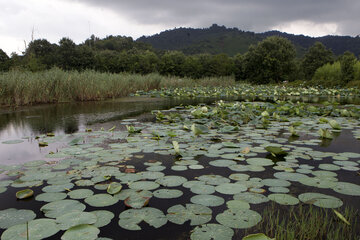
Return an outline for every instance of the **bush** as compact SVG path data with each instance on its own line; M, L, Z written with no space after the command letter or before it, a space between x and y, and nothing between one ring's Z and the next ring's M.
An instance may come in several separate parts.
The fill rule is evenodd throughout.
M336 62L332 64L328 63L321 67L317 69L312 79L311 84L314 85L319 85L328 87L339 86L344 85L343 81L342 81L341 66L340 62Z

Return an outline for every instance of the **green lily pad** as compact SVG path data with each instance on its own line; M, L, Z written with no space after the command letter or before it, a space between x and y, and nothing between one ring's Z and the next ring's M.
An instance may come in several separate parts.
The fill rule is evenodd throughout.
M229 167L229 166L237 164L235 161L231 160L227 160L223 159L225 160L214 160L209 162L209 165L217 167Z
M288 181L281 179L264 179L260 182L263 184L270 187L287 187L291 185L292 184Z
M131 196L136 195L143 197L151 198L153 196L152 192L145 190L138 190L130 189L126 189L114 195L114 197L120 200L124 200Z
M227 202L226 203L228 208L231 209L235 210L235 211L239 209L250 209L250 204L247 202L240 200L231 200Z
M176 205L171 207L167 210L168 214L167 213L167 218L170 222L181 225L185 223L186 221L190 220L190 225L199 225L204 224L210 221L212 217L212 210L209 208L205 206L196 204L186 204L185 207L182 205Z
M220 197L213 195L208 195L202 194L204 195L196 195L191 198L190 201L195 204L198 204L211 207L219 206L223 204L224 204L224 199Z
M229 179L231 179L237 181L244 181L248 180L250 176L246 174L238 173L233 173L235 174L231 174L229 177Z
M41 207L40 209L44 214L46 217L51 218L55 218L60 216L66 213L75 212L80 212L84 210L85 210L86 206L78 201L76 200L72 200L64 199L66 200L62 200L51 202Z
M61 230L66 230L70 228L78 225L87 224L94 224L97 220L97 218L95 214L87 212L70 212L56 218L56 223L58 224L58 228Z
M270 187L267 189L271 192L276 193L288 193L290 190L288 188L284 187Z
M138 182L133 182L129 184L129 188L131 189L138 190L153 190L159 187L160 185L158 183L150 181L136 181Z
M26 189L16 192L16 195L17 199L24 199L32 197L34 193L33 190L29 189Z
M260 222L262 218L261 215L254 211L249 209L238 209L234 210L232 209L228 209L221 213L216 216L216 220L221 224L228 227L242 229L250 228L254 226Z
M3 141L2 144L18 144L24 142L23 140L10 140L6 141Z
M339 199L335 197L319 193L303 193L298 196L299 200L303 202L308 204L312 204L319 207L328 208L337 208L342 206L343 204L343 202Z
M233 196L234 200L241 200L247 202L251 204L257 204L264 203L269 201L269 198L261 194L249 192L242 192L244 193L240 193Z
M285 155L289 154L280 147L274 146L268 146L264 148L274 156L277 156Z
M162 185L166 187L174 187L182 185L183 183L187 181L187 179L181 176L165 176L156 180L157 183Z
M62 235L61 240L96 240L98 237L99 232L100 234L100 230L96 227L92 225L89 225L86 224L82 225L78 225L73 227L69 229Z
M165 199L177 198L183 195L183 192L179 190L173 189L160 189L153 192L153 193L155 197Z
M75 189L77 190L70 191L67 195L72 199L84 199L93 195L95 193L92 190L88 189Z
M104 226L108 225L115 216L114 213L111 212L106 210L97 210L97 211L90 212L94 214L95 214L97 218L97 220L93 225L99 228L103 227Z
M139 194L132 194L134 195L130 195L129 197L125 199L124 204L128 207L134 208L138 209L143 207L147 205L151 197L146 197L142 196Z
M158 228L166 224L167 223L167 219L163 212L161 210L154 208L146 207L148 208L136 209L131 209L121 212L119 216L119 223L118 221L119 226L125 229L130 230L141 230L141 228L138 224L144 221L153 227Z
M84 202L91 206L96 207L104 207L113 205L117 203L118 201L118 199L108 194L96 194L89 197L85 198Z
M274 162L272 160L265 158L250 158L246 160L248 164L252 165L261 166L270 166L274 165Z
M1 236L1 240L37 240L47 238L52 236L56 234L59 230L56 223L55 224L55 220L51 219L36 219L28 222L28 224L22 223L24 224L15 225L7 229ZM29 236L29 238L26 237Z
M206 225L201 225L196 227L192 232L192 233L190 237L191 240L231 240L234 234L234 232L231 228L218 224L204 224Z
M225 183L229 183L230 181L229 179L219 175L203 175L199 177L198 176L198 181L199 180L207 184L212 185L219 185Z
M32 210L28 210L22 209L19 210L14 208L8 208L10 209L1 210L0 213L0 227L1 229L5 229L10 227L16 225L28 222L34 219L35 219L36 215Z
M225 194L229 194L231 195L246 191L247 189L248 188L244 185L237 183L225 183L220 185L219 185L215 187L215 190L220 193Z
M347 195L356 196L360 196L360 185L357 185L353 183L343 182L338 182L334 188L333 186L333 190L339 193Z
M113 195L114 194L115 194L121 191L122 187L122 185L121 184L116 182L113 182L108 186L107 191L108 193Z
M196 194L211 194L215 192L215 187L211 185L207 185L202 182L200 183L202 184L196 184L190 188L190 191Z
M67 196L67 194L65 193L61 193L61 192L59 193L43 193L36 196L35 200L40 201L48 202L52 202L62 200L66 198Z
M260 233L255 233L257 234L252 234L248 235L241 239L244 240L275 240L275 239L270 238L265 235L266 234Z
M299 200L297 198L290 195L288 194L276 193L274 194L270 194L268 197L269 199L278 203L278 204L285 205L295 205L299 203Z

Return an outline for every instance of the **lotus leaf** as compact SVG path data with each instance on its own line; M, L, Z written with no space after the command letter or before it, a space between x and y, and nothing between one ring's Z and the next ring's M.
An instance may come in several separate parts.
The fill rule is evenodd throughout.
M118 199L109 194L96 194L85 198L84 202L88 204L89 205L95 207L104 207L113 205L117 203L118 201Z
M261 215L254 211L249 209L228 209L221 213L216 216L216 220L221 224L232 228L236 228L243 229L250 228L254 226L261 221L262 218Z
M12 208L8 208L10 209L1 210L0 213L0 229L5 229L15 225L22 224L30 221L36 218L36 214L31 210L20 209L20 210Z
M192 232L192 233L190 237L191 240L231 240L234 234L234 232L231 228L218 224L204 224L206 225L201 225L196 227Z
M97 218L95 214L87 212L71 212L60 216L56 218L56 223L58 224L58 228L61 230L66 230L70 228L78 225L87 224L94 224L97 220Z
M146 207L148 208L136 209L131 209L121 212L119 216L119 222L118 222L120 226L121 227L128 230L141 230L140 226L138 224L144 221L153 227L158 228L166 224L167 223L167 219L166 217L161 210L154 208Z
M209 208L205 206L196 204L186 204L185 207L182 205L176 205L171 207L166 211L168 212L167 217L170 222L181 225L185 223L186 221L190 220L190 225L199 225L204 224L210 221L212 217L212 210Z
M299 200L297 198L290 195L288 194L276 193L274 194L270 194L268 197L269 199L278 203L278 204L285 205L295 205L299 203Z
M268 202L269 200L267 197L261 194L248 192L242 192L244 193L240 193L233 196L234 200L241 200L247 202L251 204L258 204Z
M33 190L29 189L26 189L16 192L16 195L17 199L24 199L32 197L34 193Z
M173 189L160 189L153 192L153 193L155 197L165 199L177 198L183 195L183 192L179 190Z
M183 183L187 181L187 179L181 176L165 176L156 180L156 183L160 184L166 187L174 187L182 185Z
M78 201L76 200L70 200L64 199L66 200L62 200L51 202L43 206L42 206L40 210L44 213L46 217L51 218L55 218L60 216L66 213L75 212L80 212L84 210L85 210L86 206Z
M96 227L92 225L89 225L86 224L82 225L78 225L73 227L69 229L62 235L61 240L96 240L98 237L99 232L100 234L100 230Z
M70 198L75 199L84 199L93 195L95 193L91 190L89 189L78 189L71 191L67 194Z
M67 194L65 193L43 193L36 196L35 200L40 201L48 202L52 202L65 199L67 196Z
M114 213L111 212L106 210L97 210L97 211L90 212L94 214L95 214L97 218L97 220L93 225L99 228L100 228L109 224L114 217L115 216Z
M191 198L190 201L195 204L198 204L210 207L214 207L222 205L225 202L223 198L213 195L209 195L203 194L201 195L196 195Z
M319 207L328 208L337 208L342 206L343 202L339 199L335 197L319 193L303 193L298 196L299 200L303 202L308 204L312 204Z
M229 194L231 195L246 191L247 189L247 187L245 185L237 183L225 183L220 185L219 185L215 187L215 190L220 193L225 194Z

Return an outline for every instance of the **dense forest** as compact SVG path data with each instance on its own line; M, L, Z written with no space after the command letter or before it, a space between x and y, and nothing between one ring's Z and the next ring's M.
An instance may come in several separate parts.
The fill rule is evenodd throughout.
M75 44L70 38L62 38L58 44L51 43L45 39L39 39L31 41L22 55L14 53L9 56L0 49L0 71L18 70L35 72L49 69L56 67L66 71L72 70L81 71L90 69L98 72L119 73L124 72L141 74L158 73L164 76L186 77L195 79L207 77L235 76L236 80L247 81L259 84L276 83L287 81L304 80L310 84L320 84L330 86L339 86L348 84L354 81L360 81L360 63L356 57L360 46L360 38L340 37L334 37L312 38L275 32L257 34L213 25L207 29L178 29L169 31L147 38L141 38L135 41L130 37L118 36L108 36L102 39L98 38L93 35L80 44ZM212 40L224 36L244 36L241 43L234 42L230 45L224 40L222 49L214 49L214 53L194 53L203 51L202 39L207 39L210 48ZM328 47L324 42L333 44L341 40L344 42L334 48ZM236 54L227 54L230 47L235 47L232 53L241 52ZM303 49L303 54L299 55L299 48ZM344 51L347 49L355 51ZM194 54L190 54L193 50Z
M302 35L297 35L285 33L277 31L270 31L262 33L256 33L248 31L243 31L236 28L228 28L214 24L211 27L198 29L190 28L177 28L165 31L148 37L143 36L136 41L151 44L154 48L164 50L178 50L188 54L208 53L213 54L225 53L230 56L234 56L239 53L244 54L252 44L256 44L261 41L270 36L280 36L289 39L294 45L297 51L297 56L301 57L305 54L306 50L316 42L320 42L333 51L335 55L340 55L347 51L353 52L356 56L360 55L360 36L355 37L345 36L327 36L314 38Z

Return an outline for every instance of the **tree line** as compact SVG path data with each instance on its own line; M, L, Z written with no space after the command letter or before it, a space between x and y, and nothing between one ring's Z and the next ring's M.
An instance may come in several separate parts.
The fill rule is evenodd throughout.
M94 71L116 73L125 72L143 74L157 72L165 76L173 76L195 78L229 76L234 75L236 80L247 81L257 84L279 83L284 81L305 80L309 82L336 85L344 85L355 80L360 80L360 63L356 56L349 51L340 56L336 56L319 41L309 48L302 58L296 57L295 47L288 39L278 36L271 36L256 44L250 46L247 52L231 57L225 54L204 54L186 55L180 51L171 51L155 50L149 44L133 41L131 37L109 36L101 40L93 35L81 44L75 44L70 38L62 38L58 44L51 43L45 39L40 39L30 42L24 53L20 55L13 53L9 56L0 48L0 71L8 71L15 69L35 72L57 67L66 71L72 70L81 71L92 68Z

